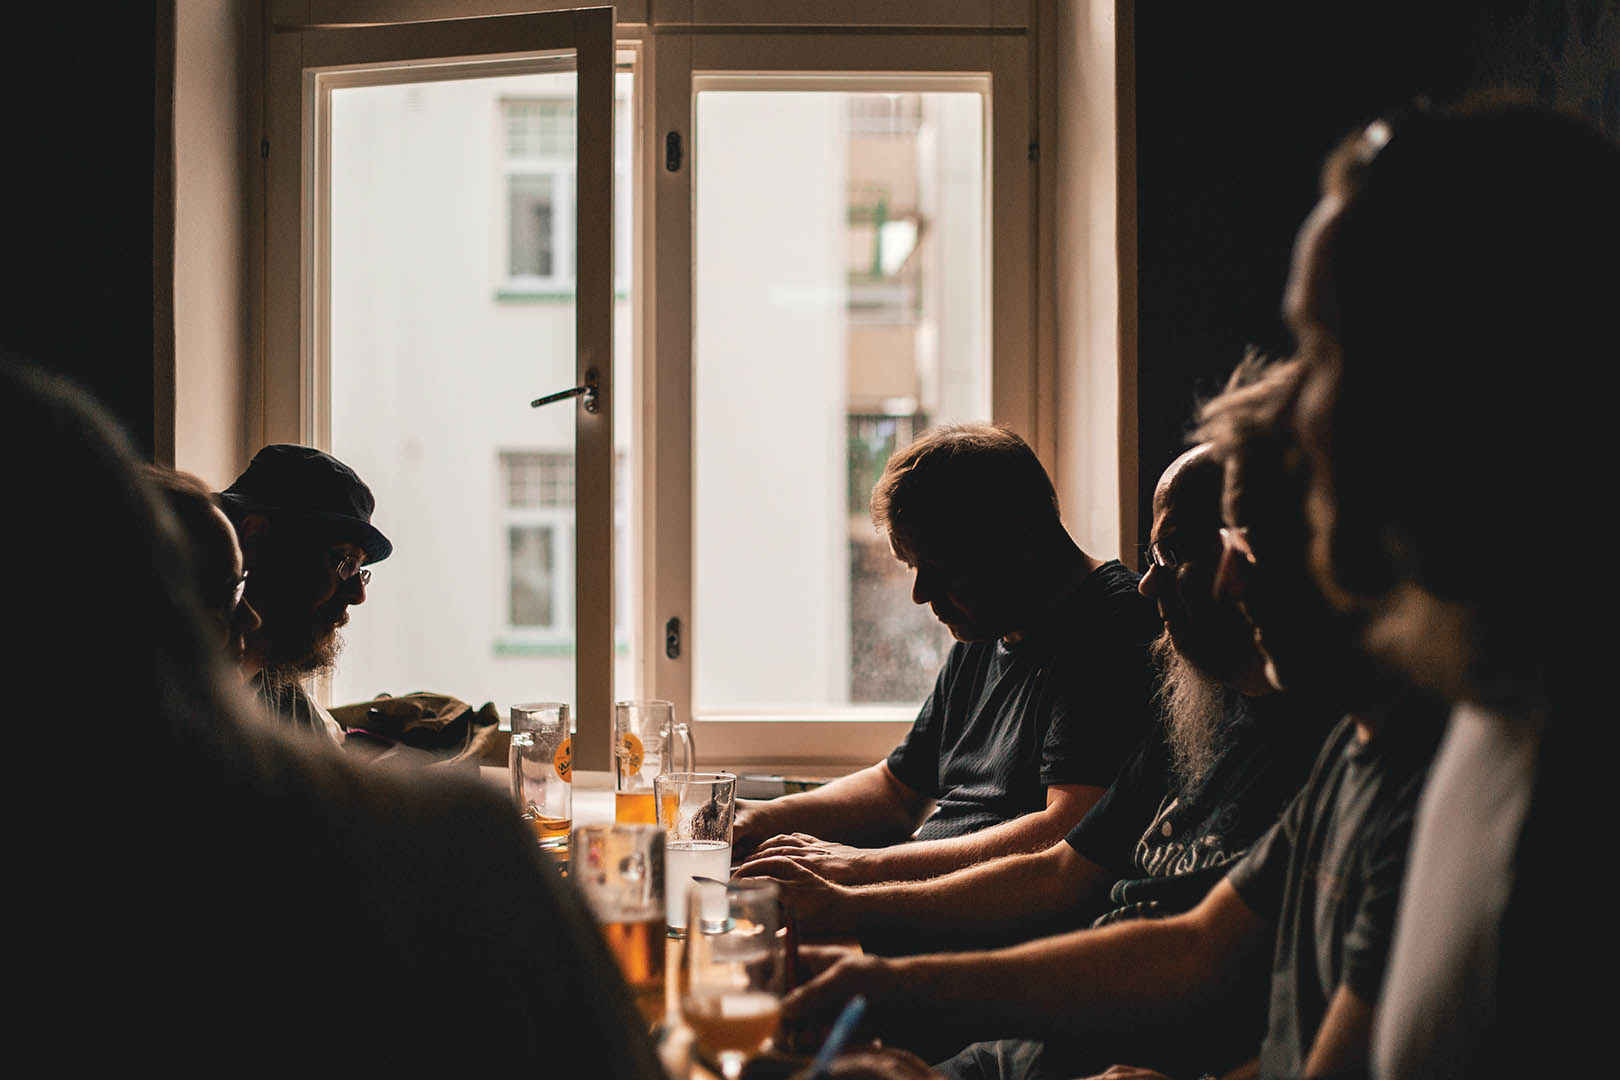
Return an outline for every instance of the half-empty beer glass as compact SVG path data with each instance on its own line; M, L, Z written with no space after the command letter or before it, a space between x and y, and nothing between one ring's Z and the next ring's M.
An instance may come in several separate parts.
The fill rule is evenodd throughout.
M564 703L547 702L512 706L510 711L512 734L509 763L512 792L519 809L543 849L566 849L572 824L572 798L571 777L573 722L569 707Z
M694 883L687 892L691 926L686 942L678 982L681 1013L702 1047L719 1060L726 1080L736 1080L747 1058L765 1048L777 1034L784 983L785 958L780 930L782 923L778 889L774 883L749 878L735 883Z
M686 914L682 900L693 879L706 878L723 882L729 878L736 778L730 773L670 773L654 778L655 802L658 823L665 831L667 915L671 931L681 932L686 925Z
M615 820L626 823L655 823L653 779L673 769L677 741L684 751L682 769L689 771L696 767L695 750L688 723L675 723L672 702L660 700L618 701L614 706L613 742L616 770Z
M664 1018L666 989L665 962L666 948L664 875L665 871L664 830L655 824L603 824L578 826L572 831L571 876L585 897L648 1025L657 1025Z

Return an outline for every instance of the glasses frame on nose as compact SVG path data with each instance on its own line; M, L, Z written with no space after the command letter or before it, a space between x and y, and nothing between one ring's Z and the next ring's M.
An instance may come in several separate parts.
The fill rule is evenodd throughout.
M1182 545L1175 545L1162 541L1148 544L1143 550L1143 557L1148 569L1175 570L1189 561L1179 549Z
M372 571L363 567L364 556L334 551L328 551L327 556L332 563L332 569L340 581L346 583L358 574L362 586L369 585L372 575Z

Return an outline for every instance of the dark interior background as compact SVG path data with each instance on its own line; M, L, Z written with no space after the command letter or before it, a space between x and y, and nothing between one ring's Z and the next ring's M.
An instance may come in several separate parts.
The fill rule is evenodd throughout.
M1152 484L1183 443L1196 395L1215 392L1247 343L1282 351L1290 346L1277 313L1293 235L1315 197L1318 163L1342 134L1422 92L1444 100L1468 88L1510 85L1590 114L1620 137L1620 1L1612 0L1247 0L1239 5L1157 0L1137 5L1139 284L1140 520L1146 540ZM0 350L42 361L85 384L124 423L143 455L154 448L153 179L168 169L153 153L157 72L168 63L157 44L172 32L173 5L160 0L83 0L71 5L30 5L5 19L4 215L8 275L1 289Z
M1184 447L1196 401L1216 393L1248 344L1285 355L1293 345L1279 315L1294 233L1316 200L1320 163L1342 136L1422 94L1441 102L1481 89L1516 88L1537 99L1584 112L1620 138L1620 5L1613 0L1352 0L1308 3L1252 0L1243 4L1138 3L1136 13L1139 294L1139 544L1147 541L1152 491L1160 471Z
M151 457L154 441L153 207L155 166L154 151L158 53L158 14L166 5L145 0L77 0L73 4L18 5L0 21L0 69L4 71L4 128L0 135L6 273L0 287L0 352L33 360L71 377L92 392L124 425L142 456Z

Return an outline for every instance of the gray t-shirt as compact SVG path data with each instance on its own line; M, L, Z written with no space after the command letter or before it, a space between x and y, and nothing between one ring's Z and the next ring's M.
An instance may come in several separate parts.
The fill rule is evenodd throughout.
M1398 709L1367 743L1359 742L1354 723L1346 718L1329 738L1304 788L1279 821L1232 870L1227 878L1248 906L1276 926L1266 1033L1259 1058L1262 1077L1300 1076L1329 1004L1341 984L1369 1004L1379 1000L1419 795L1443 731L1444 711L1427 701Z

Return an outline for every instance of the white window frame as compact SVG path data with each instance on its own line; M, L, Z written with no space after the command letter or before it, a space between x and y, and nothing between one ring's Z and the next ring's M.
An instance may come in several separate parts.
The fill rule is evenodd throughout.
M1063 487L1058 464L1059 407L1052 325L1052 286L1036 270L1052 263L1049 220L1036 235L1037 216L1051 217L1051 194L1038 195L1035 146L1042 131L1050 138L1053 120L1036 116L1037 22L1044 42L1041 64L1051 66L1051 22L1034 0L717 0L706 4L625 0L617 5L616 45L636 51L634 162L615 161L615 177L633 166L638 180L629 273L634 276L631 360L635 391L632 485L631 586L637 639L633 644L633 686L612 688L612 653L596 676L578 675L582 742L593 711L615 697L656 696L674 700L678 713L691 717L691 659L702 632L692 621L692 207L694 79L722 75L837 75L855 89L862 77L976 75L989 80L987 185L991 192L991 415L1026 437ZM321 372L313 372L301 334L307 313L276 284L296 275L299 215L286 212L287 192L300 190L295 162L290 180L287 153L273 153L266 168L265 329L250 389L248 430L268 441L324 441L326 419ZM265 131L278 150L299 139L296 107L289 124L287 100L302 100L285 73L299 70L311 29L442 20L411 31L441 38L459 24L500 24L503 33L518 25L518 12L565 8L579 0L270 0ZM881 758L909 726L911 712L857 708L836 715L702 716L694 718L705 764L836 772ZM597 498L608 497L606 535L580 538L581 560L592 550L611 552L611 426L605 426ZM681 135L686 161L673 172L664 168L667 132ZM681 651L675 659L665 654L665 630L671 618L681 620ZM594 569L600 596L612 597L611 564ZM596 617L611 640L612 603Z
M1049 464L1056 453L1052 395L1039 392L1052 384L1052 352L1037 347L1035 210L1036 168L1031 150L1037 139L1030 73L1033 55L1024 23L975 32L893 33L871 27L844 33L692 32L659 38L655 79L646 81L648 115L653 116L642 158L661 160L665 135L679 132L687 158L681 170L656 176L643 200L654 220L652 267L657 286L648 298L654 335L640 379L640 401L659 403L656 424L640 442L645 489L658 492L654 506L642 505L643 550L655 553L644 572L642 624L649 636L678 618L683 631L682 653L673 659L662 650L644 649L643 683L649 695L672 700L679 715L690 715L705 764L757 770L841 771L881 759L899 741L916 715L913 707L857 706L830 711L693 711L692 656L703 642L693 609L692 387L694 203L696 93L703 89L819 88L844 90L963 89L964 79L981 80L986 96L986 184L989 194L991 418L1020 432Z
M575 608L577 768L608 769L614 655L613 450L613 113L616 52L614 9L604 7L499 17L431 20L431 13L398 13L394 19L362 19L326 4L281 2L271 4L265 103L266 160L262 396L249 404L261 412L264 439L330 448L330 326L325 281L329 259L329 162L322 134L330 131L330 92L343 87L558 70L556 56L571 56L577 82L575 237L576 386L594 370L599 387L594 414L575 404L575 579L577 593L601 599Z

